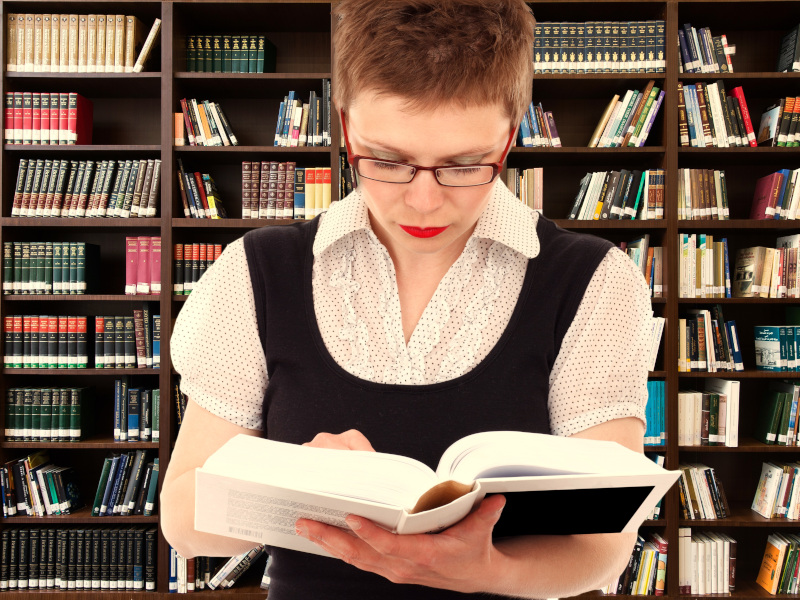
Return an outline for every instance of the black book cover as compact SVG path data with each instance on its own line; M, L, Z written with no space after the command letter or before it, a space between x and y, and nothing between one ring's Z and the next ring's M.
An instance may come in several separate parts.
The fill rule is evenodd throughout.
M145 591L154 591L156 588L156 577L157 549L156 545L157 539L157 528L152 528L145 531L145 565L144 569Z
M18 589L22 590L28 588L29 568L30 553L29 546L29 530L24 528L19 530L19 538L18 547L19 551L18 566Z
M146 499L147 491L153 471L153 462L147 463L141 485L136 496L136 499L133 510L130 514L137 515L142 515Z
M46 388L41 389L41 404L40 413L41 411L40 421L41 437L42 441L57 441L52 439L53 424L52 417L53 413L52 400L52 389Z
M99 190L99 194L97 216L106 216L106 208L109 203L109 199L112 189L115 173L119 173L116 169L116 162L109 159L101 189Z
M68 539L68 530L64 529L59 529L57 533L56 550L56 576L55 585L56 589L63 590L67 590L67 565L68 557L67 553Z
M73 217L77 216L77 206L87 171L87 160L82 160L78 162L78 168L72 189L68 191L67 198L70 201L68 206L65 201L65 204L64 208L68 210L67 214L62 214L62 216L66 216Z
M139 591L144 589L145 548L145 531L141 528L137 528L133 530L134 542L134 546L132 566L132 579L134 591Z
M125 331L125 317L120 315L114 317L114 344L115 368L124 368L125 364L124 329Z
M31 435L31 441L41 441L41 389L35 388L31 391L32 399Z
M47 589L51 589L55 588L57 560L57 531L54 529L48 529L46 539L46 585Z
M117 552L116 585L117 589L121 591L126 589L125 586L125 581L127 573L127 532L124 528L119 530L118 535Z
M48 368L56 368L58 364L58 317L54 315L48 316L47 347Z
M120 558L119 541L120 529L116 528L110 530L109 535L109 590L117 590L117 579L119 568L119 556Z
M104 363L106 368L114 368L116 361L115 336L115 318L112 316L104 316L104 342L103 344L105 359Z
M67 334L67 346L68 368L77 368L77 315L68 315L67 320L68 325Z
M75 553L75 590L84 590L85 553L85 529L78 529L75 533L75 544L76 548Z
M149 303L145 302L142 308L144 332L145 344L145 354L147 367L153 367L152 341L152 330L151 317L152 313Z
M33 441L32 421L33 417L33 392L32 388L23 388L23 417L22 421L23 425L23 441ZM22 473L23 481L24 479L24 468Z
M30 508L30 501L28 487L24 482L25 480L24 465L20 460L12 465L12 475L14 479L14 485L17 498L17 515L32 515Z
M19 585L19 529L13 528L8 530L9 532L9 551L8 574L8 586L10 590L18 589Z
M124 364L125 368L137 368L137 360L135 340L134 316L124 316L124 354L125 360Z
M53 290L53 242L45 242L44 247L44 261L43 265L44 271L44 288L43 292L46 294L52 294Z
M730 96L729 99L731 102L732 114L736 116L735 125L738 131L738 132L742 139L742 146L748 146L747 138L747 134L738 98L734 96Z
M78 551L77 534L77 530L73 529L68 530L67 543L66 570L67 588L70 590L75 590L77 585L76 581L77 575L77 555Z
M23 368L31 368L31 320L30 316L26 315L23 318Z
M4 529L0 535L0 590L6 591L9 587L9 578L10 556L10 529Z
M121 189L125 171L125 160L118 160L113 185L111 188L111 192L106 203L105 217L117 217L115 209L118 197Z
M109 586L110 560L110 531L106 526L100 530L101 539L100 544L100 565L99 569L100 583L101 590L108 590Z
M32 342L32 349L37 357L38 356L39 369L48 368L49 363L48 358L48 331L49 317L46 315L42 315L38 317L38 347L34 347Z
M78 472L73 467L68 467L63 470L58 472L56 475L61 482L61 486L64 492L64 497L67 500L70 512L75 512L75 510L84 506L84 503L80 491Z
M83 566L84 564L82 586L84 590L91 590L92 586L92 541L93 535L91 529L86 529L83 544L84 548L83 553Z
M67 188L69 177L69 169L70 161L66 160L60 160L58 174L53 187L53 194L52 205L50 211L49 216L61 216L61 208ZM48 190L48 195L50 194L50 190Z
M193 267L192 265L193 249L194 244L184 244L184 273L183 277L184 289L184 294L192 290L193 276Z
M37 528L29 528L28 533L29 537L28 541L29 551L28 578L28 589L39 589L39 567L40 537L41 531Z
M136 528L129 528L126 532L126 550L125 571L125 590L134 590L134 571L135 549L135 538Z
M74 203L76 207L75 216L80 217L84 217L86 214L86 207L88 200L89 193L95 179L95 161L91 160L86 161L85 171L78 194L77 202Z
M16 315L13 317L14 321L14 329L12 337L13 352L12 350L13 363L15 367L22 367L23 363L24 351L23 316L21 315Z

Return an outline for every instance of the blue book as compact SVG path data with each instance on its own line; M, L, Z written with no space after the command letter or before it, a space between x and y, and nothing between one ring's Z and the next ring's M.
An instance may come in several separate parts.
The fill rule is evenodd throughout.
M151 437L152 423L151 390L147 389L143 389L140 395L140 410L141 414L140 439L142 441L150 441Z
M723 238L724 258L725 280L725 298L731 298L731 281L730 277L729 256L727 238Z
M295 169L294 190L294 219L305 219L305 168L299 167Z
M177 593L177 552L169 545L169 568L168 589L169 593Z
M280 146L280 137L281 137L284 114L286 103L286 99L280 103L279 111L276 124L276 129L274 139L273 146Z
M123 453L120 457L113 482L113 485L106 509L106 515L111 516L114 514L113 508L118 494L121 483L123 479L130 456L126 453Z
M684 72L686 73L694 71L690 68L692 63L684 31L679 28L678 32L680 47L681 59L682 57L684 68Z
M652 409L654 393L653 392L653 382L648 380L647 383L647 391L648 393L646 405L646 430L644 436L644 445L651 445L651 433L653 426L653 413Z
M530 121L531 135L531 145L534 146L535 145L534 140L542 135L538 125L538 121L536 118L535 108L533 102L531 102L528 109L527 113L527 117Z
M523 117L520 122L520 125L518 135L518 142L521 147L532 147L531 129L527 118Z
M142 388L130 388L128 396L128 441L139 441L140 437L139 433L140 421L141 397L143 390Z
M744 371L742 356L735 321L732 320L725 323L726 330L729 338L734 362L734 371Z
M777 196L775 211L773 218L776 219L786 218L790 199L785 197L787 186L787 184L791 178L791 171L788 169L781 169L777 171L783 175L780 189Z
M121 403L123 383L121 380L116 380L114 390L114 441L120 441L121 423L120 424L121 412Z
M782 371L781 360L781 348L780 327L776 326L754 326L755 361L757 370L773 371Z
M786 326L779 326L780 350L780 366L782 371L787 371L788 369L789 348L788 339L788 334Z
M102 516L107 515L108 503L110 501L114 483L118 469L120 459L120 455L116 455L112 457L112 462L109 471L106 486L100 508L99 515Z
M292 116L292 112L294 105L295 95L295 91L290 91L288 97L284 112L284 118L281 139L281 146L289 146L289 139L291 128Z
M152 331L153 341L153 368L156 369L160 368L160 315L153 315L153 327Z

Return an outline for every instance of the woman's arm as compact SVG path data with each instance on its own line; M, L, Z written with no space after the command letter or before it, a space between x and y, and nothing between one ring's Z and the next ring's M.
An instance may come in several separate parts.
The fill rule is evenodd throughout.
M258 545L253 542L200 532L194 530L195 482L195 468L202 466L208 457L236 434L259 436L261 431L241 427L211 413L189 399L176 443L170 459L163 483L160 496L161 526L165 537L171 546L182 556L188 558L199 556L233 556L247 551Z

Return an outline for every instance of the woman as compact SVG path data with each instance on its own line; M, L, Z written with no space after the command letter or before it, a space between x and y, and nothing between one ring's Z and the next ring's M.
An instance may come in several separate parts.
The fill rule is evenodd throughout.
M346 0L335 7L339 20L334 39L334 100L359 188L320 218L304 224L260 229L231 244L195 289L179 315L172 341L172 357L190 401L161 491L162 525L167 540L183 555L230 555L248 550L253 543L193 531L194 470L230 437L239 433L329 448L376 450L408 455L434 467L442 451L456 439L481 430L522 430L616 441L641 453L646 396L649 295L641 274L626 256L606 241L561 230L517 201L497 177L531 96L533 17L524 1L377 2ZM465 592L536 598L572 595L603 586L625 568L636 535L532 536L492 540L492 528L502 511L504 497L494 495L461 522L437 535L395 536L352 514L349 532L301 519L295 529L340 560L272 548L270 598L451 598Z

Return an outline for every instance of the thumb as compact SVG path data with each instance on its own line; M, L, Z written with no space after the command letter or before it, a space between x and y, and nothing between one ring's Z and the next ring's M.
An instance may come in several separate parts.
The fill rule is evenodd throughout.
M482 520L493 525L498 521L506 503L506 499L503 495L497 494L484 498L476 512L476 515Z
M476 536L482 537L488 534L490 535L494 526L499 519L505 504L505 497L501 495L493 495L483 499L479 507L458 523L445 531L456 537L463 539L470 538Z

